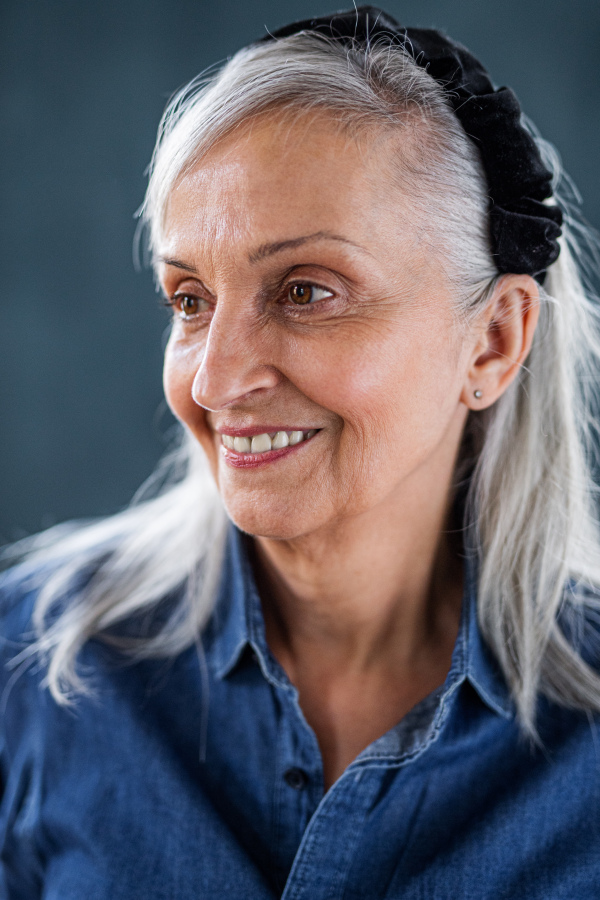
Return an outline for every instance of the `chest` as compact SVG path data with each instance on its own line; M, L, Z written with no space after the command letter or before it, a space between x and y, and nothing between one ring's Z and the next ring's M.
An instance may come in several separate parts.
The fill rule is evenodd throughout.
M600 772L588 726L566 727L550 753L533 755L521 746L506 722L466 700L433 729L414 723L411 731L373 744L324 795L319 747L292 700L246 677L243 688L213 689L208 709L193 696L133 708L91 709L81 718L47 720L45 739L53 751L37 757L33 748L12 771L2 807L5 840L0 854L8 879L21 886L18 897L52 900L153 900L213 897L299 900L319 898L456 898L575 898L592 896L600 876Z

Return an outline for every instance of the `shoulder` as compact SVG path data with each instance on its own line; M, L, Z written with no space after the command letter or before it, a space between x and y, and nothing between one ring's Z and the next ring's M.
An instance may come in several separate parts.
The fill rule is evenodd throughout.
M19 885L18 896L37 896L39 891L37 875L41 866L37 850L38 818L36 811L41 801L43 761L57 745L54 731L48 728L47 712L50 706L48 692L44 687L45 667L41 665L34 645L36 638L33 617L40 591L53 571L50 567L23 563L0 574L0 844L2 851L0 862L0 893L2 897L3 877L12 885Z
M21 735L27 730L29 717L42 698L44 691L40 690L45 672L45 667L35 645L38 635L34 621L34 615L40 592L51 573L50 567L23 563L0 574L0 753L7 746L10 736L17 733Z
M24 759L33 747L47 745L45 734L47 713L56 705L46 683L48 661L39 642L41 630L36 620L41 601L45 604L44 589L53 584L64 584L64 589L57 593L44 620L44 629L51 629L53 621L65 606L80 594L90 576L83 567L76 569L78 575L63 580L65 560L61 558L41 563L30 559L0 574L0 787L3 780L5 785L8 772L19 759Z
M63 579L63 572L67 571L65 560L60 558L41 563L34 560L28 560L0 573L0 711L6 720L8 708L13 702L12 693L19 693L34 680L39 685L43 678L44 665L35 645L39 635L36 620L36 612L43 597L44 589L52 584L63 584L62 590L52 592L54 596L48 610L44 611L44 629L51 625L53 620L80 594L90 577L89 569L68 566L69 576Z
M33 637L33 613L38 595L46 574L43 569L26 564L20 564L0 574L0 642L2 646L1 656L5 657L8 650L12 644L15 648L31 641Z
M34 561L25 561L0 573L0 638L32 640L33 632L33 615L37 601L43 588L60 573L66 561L61 559L50 562L38 563ZM76 576L69 578L60 601L65 605L74 594L79 592L89 578L89 573L82 569Z
M33 613L43 590L51 585L53 598L47 619L51 620L82 594L107 555L102 547L95 558L79 562L72 556L60 556L39 562L34 559L25 561L0 573L0 637L32 639L33 634Z

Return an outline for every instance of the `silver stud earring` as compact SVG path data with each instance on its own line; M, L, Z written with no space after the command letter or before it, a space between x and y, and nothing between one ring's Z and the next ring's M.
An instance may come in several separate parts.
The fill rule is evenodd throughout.
M477 399L481 399L482 395L482 391L480 389L476 389L474 392L474 397Z

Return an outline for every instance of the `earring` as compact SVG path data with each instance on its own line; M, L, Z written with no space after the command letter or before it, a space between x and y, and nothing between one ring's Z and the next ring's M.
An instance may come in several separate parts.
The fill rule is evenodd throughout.
M476 389L474 392L474 397L477 399L481 399L482 395L482 391L480 389Z

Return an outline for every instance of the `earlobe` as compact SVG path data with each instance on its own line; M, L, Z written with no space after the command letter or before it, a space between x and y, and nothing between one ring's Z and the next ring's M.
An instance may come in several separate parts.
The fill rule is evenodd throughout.
M476 321L478 336L474 346L473 354L461 400L469 409L480 410L489 407L500 397L517 376L530 351L539 315L540 302L538 285L532 277L525 275L506 275L499 279L491 298Z

